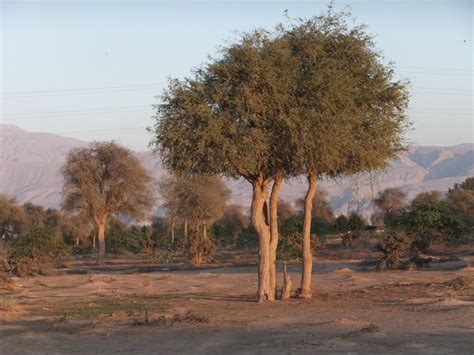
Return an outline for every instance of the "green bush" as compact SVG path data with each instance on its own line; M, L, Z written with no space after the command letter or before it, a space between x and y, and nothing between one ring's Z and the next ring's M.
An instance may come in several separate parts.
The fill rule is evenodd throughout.
M301 258L302 252L302 235L304 220L304 214L296 214L287 219L280 228L280 239L277 250L278 258L284 260ZM318 220L312 220L311 231L311 246L313 251L322 247L321 239L315 234L316 231L324 229L325 224L321 223L320 225L317 224Z
M249 248L253 248L258 247L259 239L258 241L258 236L253 226L247 226L249 227L243 229L238 235L235 241L235 246L240 249Z
M126 253L137 253L141 252L144 248L147 240L147 236L145 231L138 227L137 226L127 227L128 228L113 229L107 234L106 239L106 247L108 252L119 254Z
M442 201L436 201L414 200L411 204L402 211L396 223L397 228L403 230L413 239L417 241L419 249L423 251L429 248L432 243L439 240L452 241L463 236L466 231L465 226L461 219L457 216L456 212L446 203Z
M11 241L11 251L9 258L13 267L13 272L20 276L29 276L39 273L41 263L53 263L56 267L60 267L70 257L71 253L70 247L65 244L62 236L58 229L45 226L35 227Z

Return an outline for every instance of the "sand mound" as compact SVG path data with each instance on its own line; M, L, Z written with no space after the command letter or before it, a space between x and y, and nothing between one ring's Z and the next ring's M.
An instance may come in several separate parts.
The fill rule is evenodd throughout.
M354 271L346 267L342 267L344 268L340 268L336 270L335 271L335 272L340 273L353 273Z
M454 288L455 290L472 287L474 286L474 276L460 276L456 278L448 281L444 283L446 286Z

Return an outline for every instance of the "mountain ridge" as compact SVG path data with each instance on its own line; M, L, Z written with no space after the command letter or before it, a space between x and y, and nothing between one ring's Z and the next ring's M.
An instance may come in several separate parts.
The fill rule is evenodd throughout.
M456 183L474 175L474 143L463 143L452 146L414 146L391 161L388 168L382 171L350 177L345 177L335 180L322 180L320 186L328 193L331 204L338 214L356 210L368 217L373 209L371 204L372 194L389 187L399 187L406 191L409 198L413 198L417 193L433 190L445 192ZM0 163L2 167L0 174L0 192L13 196L21 203L30 202L48 207L58 208L60 204L62 180L59 172L69 150L89 144L89 142L52 133L29 132L14 125L0 124ZM231 202L249 207L251 199L251 189L249 184L242 180L225 180L226 184L232 191ZM149 151L134 152L158 182L167 175L158 156ZM306 187L305 179L299 178L286 183L282 189L281 196L284 200L294 201L304 196ZM159 197L158 205L163 203Z

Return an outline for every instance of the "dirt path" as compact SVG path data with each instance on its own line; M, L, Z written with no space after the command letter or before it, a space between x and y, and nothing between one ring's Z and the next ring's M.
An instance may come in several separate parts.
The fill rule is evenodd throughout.
M336 267L331 261L314 276L315 297L309 301L294 299L259 305L253 301L257 275L252 267L226 268L206 271L172 272L168 273L75 275L41 277L24 280L16 279L12 291L0 293L0 354L40 353L45 354L68 353L98 354L127 353L152 353L156 354L183 353L197 354L242 353L371 353L473 354L474 348L474 270L468 267L455 271L448 270L367 272L350 270L352 263L348 261ZM293 271L292 276L297 285L299 280L297 273Z

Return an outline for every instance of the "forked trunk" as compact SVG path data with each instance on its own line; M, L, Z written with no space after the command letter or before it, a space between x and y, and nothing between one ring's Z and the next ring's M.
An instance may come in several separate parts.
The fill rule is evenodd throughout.
M279 237L278 224L278 201L282 183L283 179L282 175L277 175L275 178L270 197L270 232L271 236L270 245L271 255L270 268L271 286L274 291L275 296L277 293L277 280L276 259L276 255L278 244Z
M264 215L264 207L268 194L268 182L263 180L261 177L252 183L253 187L253 195L251 207L251 212L252 222L259 237L258 279L257 302L274 301L274 290L271 283L270 267L271 259L270 238L271 238L269 225L267 220L267 216Z
M304 220L302 240L303 264L301 284L299 292L299 297L310 299L312 296L311 284L312 274L312 265L311 236L311 225L313 201L317 188L317 176L313 173L308 173L308 190L305 198L304 213Z
M103 217L96 220L98 234L97 232L98 239L99 249L97 256L97 265L104 265L105 255L105 233L106 221L106 217Z

